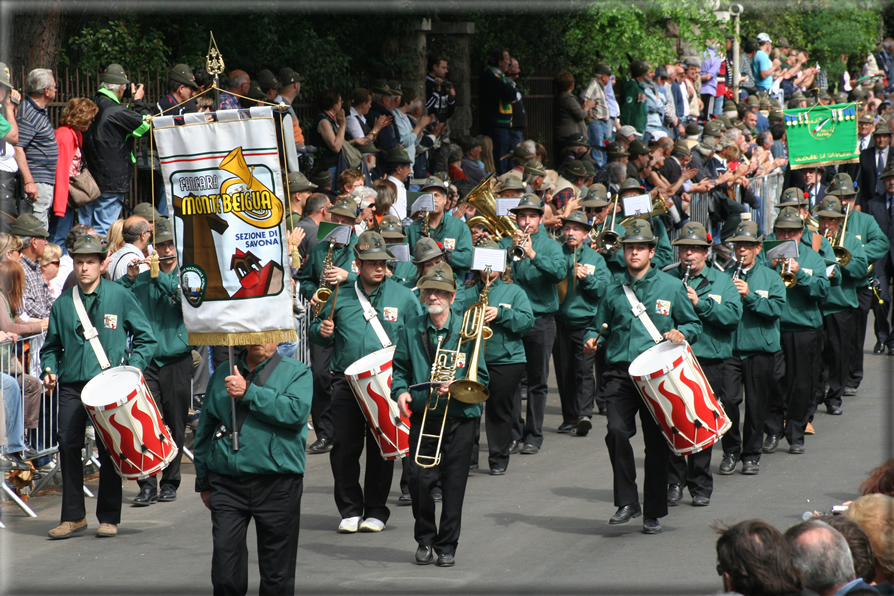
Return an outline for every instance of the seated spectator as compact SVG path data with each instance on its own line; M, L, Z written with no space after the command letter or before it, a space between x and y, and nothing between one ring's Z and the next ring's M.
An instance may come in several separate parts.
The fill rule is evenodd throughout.
M360 171L351 169L343 170L338 178L336 193L339 196L351 194L354 189L363 185L364 177Z
M54 300L58 298L61 293L63 284L67 276L68 272L62 274L61 267L61 263L62 249L59 245L50 243L46 247L40 260L42 276L50 288Z
M448 151L448 178L451 180L469 180L469 179L462 169L463 151L461 147L456 143L450 143Z
M125 242L122 233L124 223L124 219L119 219L112 224L106 237L106 241L108 249L108 256L110 257L122 247Z
M850 503L844 515L859 524L869 537L872 547L875 564L875 574L874 581L881 594L894 594L894 546L894 497L877 493L863 496Z
M468 136L462 136L457 141L463 152L461 163L462 172L464 173L466 178L477 184L494 170L486 171L481 161L482 149L481 143L476 137Z
M803 587L821 596L843 596L853 590L862 590L869 587L861 578L857 578L854 570L853 559L847 542L838 531L819 519L811 519L789 528L785 534L792 551L792 558L794 565L801 575Z
M21 259L20 263L25 273L26 282L23 297L22 312L31 318L40 319L48 318L53 301L50 291L44 280L39 268L39 261L47 244L48 231L34 215L25 213L19 216L13 224L11 228L12 233L17 235L22 242Z
M13 377L5 373L0 375L0 387L2 387L3 401L4 436L6 443L0 447L0 473L7 470L26 471L32 469L23 459L23 454L26 449L24 434L24 416L22 410L22 395L17 383ZM0 340L4 341L13 340L13 336L0 333ZM6 344L1 347L2 351L8 351L12 344Z
M783 535L774 527L761 520L746 520L727 528L721 527L716 528L721 535L716 544L718 562L717 571L722 578L724 590L747 596L798 596L801 592L801 581L792 561L791 548Z
M843 535L848 544L854 564L854 570L857 577L870 584L874 581L875 573L875 561L871 542L868 535L858 523L842 515L830 515L820 518L825 522Z
M0 232L0 260L11 260L16 262L20 262L21 256L21 250L23 246L22 242L17 236Z
M481 144L482 151L480 157L480 161L484 168L488 173L497 171L495 165L493 153L493 140L488 135L478 135L477 139Z
M135 261L142 261L148 257L148 247L151 241L149 222L141 216L132 216L123 222L122 235L124 243L112 259L109 269L110 274L113 281L126 276L128 267ZM140 262L139 272L147 271L149 267L147 263Z

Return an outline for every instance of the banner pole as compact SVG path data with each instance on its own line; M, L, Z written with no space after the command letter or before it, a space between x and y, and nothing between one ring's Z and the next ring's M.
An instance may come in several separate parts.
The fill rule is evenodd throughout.
M231 413L232 435L231 433L233 451L239 451L239 431L237 427L237 418L236 399L231 397ZM229 365L231 370L227 371L232 373L235 367L234 348L233 346L228 346Z

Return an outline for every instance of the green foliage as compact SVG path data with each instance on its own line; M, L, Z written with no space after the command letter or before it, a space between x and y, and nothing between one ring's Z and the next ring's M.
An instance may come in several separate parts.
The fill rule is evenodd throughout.
M125 15L115 20L91 22L78 33L70 37L63 45L58 57L59 67L76 66L96 73L111 63L120 63L128 72L145 71L156 71L166 68L170 49L165 43L165 36L158 28L147 27L134 15Z

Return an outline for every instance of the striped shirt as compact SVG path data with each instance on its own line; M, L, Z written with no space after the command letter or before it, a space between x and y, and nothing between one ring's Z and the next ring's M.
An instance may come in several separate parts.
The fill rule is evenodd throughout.
M24 95L17 116L17 122L19 130L19 140L17 146L23 149L30 171L35 182L54 185L56 177L56 165L58 153L58 147L53 127L45 108L40 108L30 96Z
M31 261L28 257L22 255L21 264L25 272L26 282L23 294L23 310L31 319L41 319L49 317L54 300L51 289L43 277L39 263Z

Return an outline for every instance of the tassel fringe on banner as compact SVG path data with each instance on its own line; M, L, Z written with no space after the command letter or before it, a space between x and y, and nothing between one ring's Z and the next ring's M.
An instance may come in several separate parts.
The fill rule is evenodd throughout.
M259 332L229 333L189 333L189 343L193 345L210 345L231 346L291 342L297 341L297 334L294 328L292 329L263 331Z
M804 169L808 169L824 167L832 165L837 165L853 163L860 163L859 157L846 160L838 160L815 162L800 164L789 164L791 170Z

